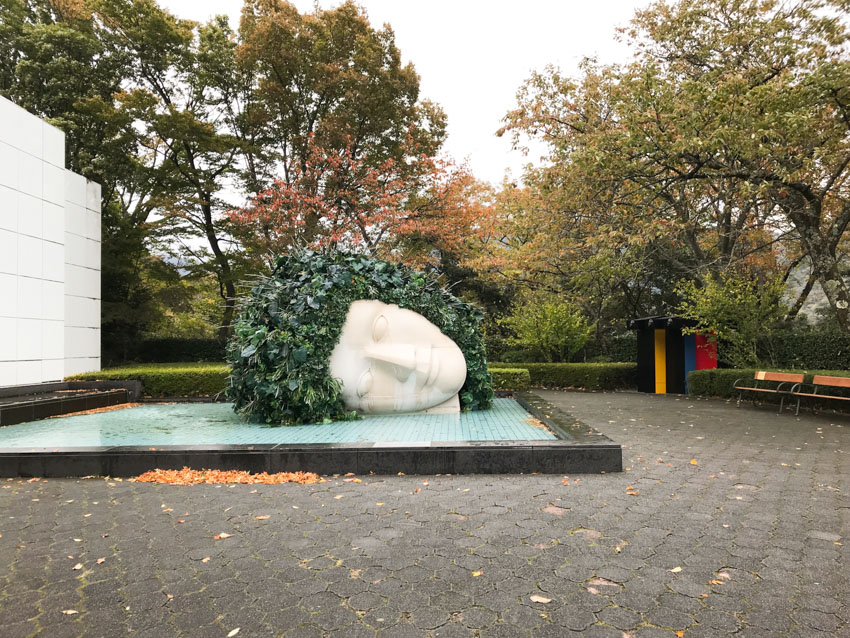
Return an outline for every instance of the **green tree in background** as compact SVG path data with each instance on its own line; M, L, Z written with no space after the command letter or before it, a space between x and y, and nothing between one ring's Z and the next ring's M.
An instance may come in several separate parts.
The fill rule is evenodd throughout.
M543 140L549 147L548 163L530 174L535 194L555 211L540 242L550 237L560 245L627 262L639 273L668 272L673 278L705 283L736 264L758 262L764 276L806 264L823 289L840 327L850 331L850 292L841 276L838 249L850 219L850 62L847 57L847 2L842 0L800 0L793 2L750 0L684 0L656 3L638 13L627 33L637 57L632 64L605 66L586 60L578 78L565 77L554 68L534 75L519 92L519 107L507 116L505 131L514 134L518 144L526 135Z
M567 361L584 346L591 334L591 330L579 308L550 294L539 294L516 306L511 315L500 322L514 332L516 336L508 338L508 343L536 352L548 362Z
M697 325L683 331L712 335L712 339L722 342L722 357L734 367L749 367L761 364L757 347L760 341L768 339L782 319L787 309L783 303L784 285L778 277L761 282L750 274L729 272L723 275L708 278L702 288L692 281L683 281L679 288L682 299L676 311L682 317L696 321Z

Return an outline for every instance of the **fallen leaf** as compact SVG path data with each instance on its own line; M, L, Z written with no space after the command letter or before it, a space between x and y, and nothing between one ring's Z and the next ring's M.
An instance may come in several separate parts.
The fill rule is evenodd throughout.
M226 539L232 536L232 535L228 533L223 532L219 534L214 536L214 540Z
M105 562L106 558L104 557L100 558L98 558L96 562L97 564L101 564Z
M472 577L479 577L484 573L481 571L474 571L471 573Z
M73 566L72 570L79 570L83 569L83 564L81 563L77 563L77 564Z
M375 504L379 507L381 507L385 505L385 503L383 502L379 502Z
M669 570L667 570L673 573L678 573L682 571L682 567L681 569L680 565Z
M232 630L227 634L227 638L232 638L238 634L240 630L241 629L237 627Z
M676 636L679 638L681 638L684 636L684 632L680 630L676 632Z
M68 609L66 610L62 610L61 614L68 615L75 615L79 613L77 610L72 609Z
M206 557L201 560L202 563L208 563L211 559L210 557Z
M78 538L74 538L73 541L76 542L82 542L82 539Z
M257 516L254 516L255 520L266 520L270 518L270 515L261 515Z
M691 459L690 464L695 466L696 464L697 466L697 460L695 459Z
M711 580L710 580L708 584L713 585L720 585L724 584L724 581L715 579Z
M135 478L136 482L163 483L177 485L217 484L224 483L253 484L276 484L289 483L310 484L324 481L317 474L309 472L282 472L270 474L265 472L254 474L246 471L201 469L197 470L185 467L181 470L167 470L157 469L146 472Z
M551 602L551 599L540 596L535 594L530 596L530 600L533 602L539 603L546 604Z

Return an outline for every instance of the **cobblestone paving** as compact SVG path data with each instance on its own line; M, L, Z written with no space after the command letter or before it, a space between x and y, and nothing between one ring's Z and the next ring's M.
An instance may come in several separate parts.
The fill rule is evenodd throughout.
M769 409L736 408L722 402L642 395L540 392L546 398L625 445L624 462L631 469L621 474L568 476L362 477L362 484L333 478L319 485L174 487L90 479L7 482L0 494L0 636L198 636L496 637L577 635L618 638L737 636L850 636L850 419L775 415Z

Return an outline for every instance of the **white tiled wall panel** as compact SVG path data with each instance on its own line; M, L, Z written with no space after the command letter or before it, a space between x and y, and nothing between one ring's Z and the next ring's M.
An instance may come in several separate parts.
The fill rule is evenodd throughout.
M65 137L62 132L0 97L0 387L58 380L69 374L100 369L100 275L101 259L100 186L65 169Z

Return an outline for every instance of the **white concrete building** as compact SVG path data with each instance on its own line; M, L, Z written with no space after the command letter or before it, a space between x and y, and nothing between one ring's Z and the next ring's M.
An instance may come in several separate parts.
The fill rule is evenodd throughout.
M100 369L100 298L101 240L100 185L65 169L65 137L63 132L0 96L0 387L60 380L69 374Z

